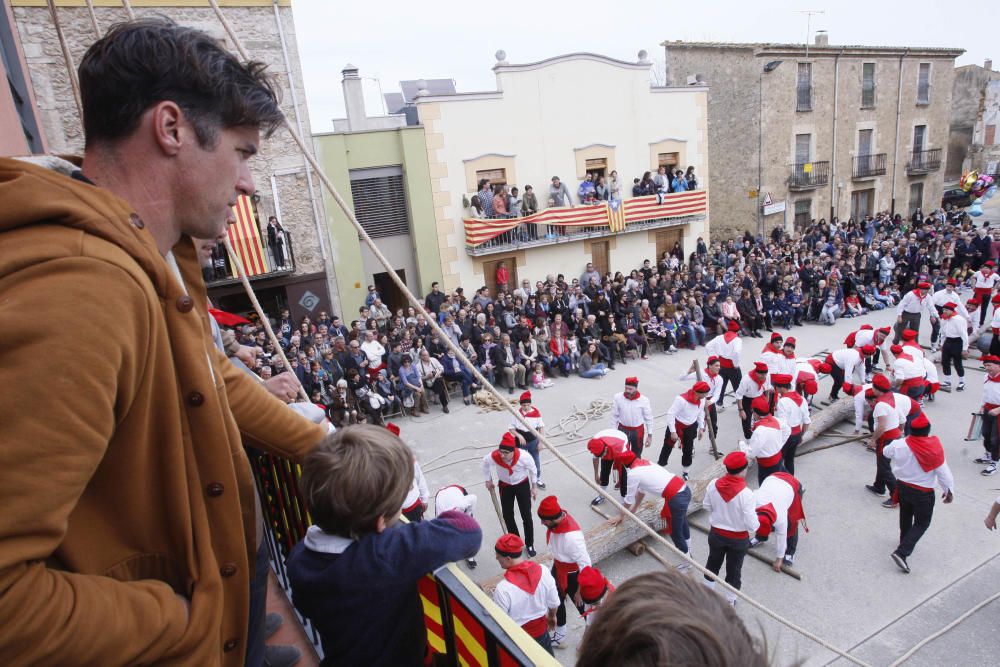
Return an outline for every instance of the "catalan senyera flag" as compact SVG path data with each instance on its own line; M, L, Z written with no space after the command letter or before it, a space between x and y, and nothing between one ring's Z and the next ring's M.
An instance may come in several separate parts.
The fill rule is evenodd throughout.
M249 197L245 195L240 195L233 209L236 222L227 226L227 232L232 245L243 265L247 275L252 276L263 274L269 272L259 230L253 212L253 205ZM234 277L238 277L234 266L232 272Z

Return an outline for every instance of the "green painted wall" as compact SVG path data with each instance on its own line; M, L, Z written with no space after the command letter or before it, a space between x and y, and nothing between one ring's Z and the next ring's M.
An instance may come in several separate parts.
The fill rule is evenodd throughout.
M394 166L402 166L420 291L419 297L430 291L430 284L441 279L441 263L437 240L432 196L423 127L417 126L396 129L334 134L313 135L314 149L321 166L347 204L353 207L349 173L353 169ZM364 272L360 243L353 227L325 189L323 193L333 263L339 289L345 321L349 321L363 304L370 279Z

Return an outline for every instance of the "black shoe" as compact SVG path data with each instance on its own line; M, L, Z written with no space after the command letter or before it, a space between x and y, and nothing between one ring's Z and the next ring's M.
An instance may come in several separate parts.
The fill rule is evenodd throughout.
M300 651L296 648L292 646L282 645L270 645L265 647L265 655L262 663L264 667L291 667L299 662L301 655Z
M605 501L605 497L603 496L597 496L591 501L591 505L596 507L604 503Z
M514 387L512 386L508 388L509 394L513 394L514 392Z
M689 477L687 472L682 472L682 476L683 480L687 481L689 478Z
M865 488L873 494L879 497L884 497L885 493L884 491L878 491L874 485L866 485Z
M470 558L468 559L467 560L467 564L470 570L471 569L476 569L477 565L477 562L475 558Z
M265 640L273 636L278 630L283 623L283 617L278 613L267 613L265 618L264 631Z
M892 559L896 564L903 572L908 574L911 571L905 557L898 553L899 552L894 551L891 555Z
M450 413L449 407L446 403L443 407L443 412L447 414L448 413Z
M527 546L526 549L527 553L530 558L534 558L536 556L536 552L533 546Z

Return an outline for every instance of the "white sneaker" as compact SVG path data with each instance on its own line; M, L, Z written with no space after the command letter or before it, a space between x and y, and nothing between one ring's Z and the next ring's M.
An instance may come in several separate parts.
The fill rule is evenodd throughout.
M669 348L670 353L677 352L677 350L676 346L672 345Z
M990 464L994 463L991 457L991 454L987 452L985 454L974 460L974 463L981 464Z
M992 462L983 470L981 471L981 475L987 476L991 476L997 473L997 463Z

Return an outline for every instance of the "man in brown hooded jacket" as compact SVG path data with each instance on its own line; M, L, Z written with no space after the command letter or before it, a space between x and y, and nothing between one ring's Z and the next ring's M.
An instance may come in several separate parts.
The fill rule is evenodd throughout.
M158 18L118 25L89 49L80 66L86 148L81 170L57 158L40 165L0 158L0 408L0 652L6 665L242 665L247 633L248 587L255 549L253 486L241 439L274 453L298 460L322 438L324 429L296 415L228 362L207 336L206 295L191 237L212 238L222 231L235 197L254 192L247 161L257 150L261 131L271 132L281 120L277 102L260 64L242 64L207 35Z

